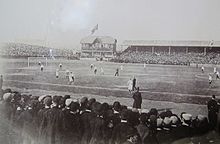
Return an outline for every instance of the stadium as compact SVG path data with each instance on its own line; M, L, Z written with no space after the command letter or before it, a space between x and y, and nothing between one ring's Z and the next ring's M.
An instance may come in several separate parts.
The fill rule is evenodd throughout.
M50 0L46 2L42 0L33 2L34 1L9 1L1 2L0 9L1 13L0 34L0 144L209 144L220 144L220 138L220 37L218 13L219 9L217 0L212 2L195 0L189 2L185 1L155 1L151 0L129 1L102 1L78 0L58 1Z

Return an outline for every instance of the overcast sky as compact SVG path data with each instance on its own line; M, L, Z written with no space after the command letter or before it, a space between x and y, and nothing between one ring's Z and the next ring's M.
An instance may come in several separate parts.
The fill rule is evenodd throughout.
M106 35L114 37L118 40L119 44L123 42L123 40L216 40L214 41L220 40L220 0L0 0L0 42L25 42L56 47L79 48L80 38L87 36L91 33L91 29L97 24L99 25L99 29L95 33L95 35Z

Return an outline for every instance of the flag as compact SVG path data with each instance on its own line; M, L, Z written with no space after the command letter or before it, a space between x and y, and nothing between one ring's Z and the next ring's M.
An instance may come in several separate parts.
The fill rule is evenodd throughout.
M98 30L98 24L91 30L91 34L94 34L95 31Z

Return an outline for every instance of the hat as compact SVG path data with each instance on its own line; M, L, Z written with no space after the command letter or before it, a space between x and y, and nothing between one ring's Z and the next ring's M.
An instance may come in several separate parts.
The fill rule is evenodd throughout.
M65 104L68 108L70 105L73 101L72 99L67 99L65 100Z
M150 111L147 109L141 109L141 113L148 113Z
M70 106L70 110L74 112L78 110L80 108L80 104L77 102L71 102L69 108ZM68 98L67 100L69 100Z
M173 125L174 123L174 125L178 123L178 119L177 116L171 116L170 119L172 123Z
M102 111L102 106L99 102L95 102L94 104L93 102L92 109L96 114L100 115Z
M32 100L29 102L29 106L32 108L36 108L39 101L37 100Z
M88 98L86 97L82 97L84 98L81 98L80 102L81 104L86 103L88 102Z
M64 99L69 99L70 97L70 95L66 95L65 94Z
M43 96L39 96L38 101L41 102L44 98L48 96L49 95L41 95Z
M171 124L171 119L169 117L165 117L163 121L165 125L167 125Z
M10 99L11 97L12 99L12 97L11 93L5 93L3 96L3 100L6 101Z
M59 104L60 98L59 96L53 96L52 101L57 104Z
M150 115L149 120L150 118L150 122L154 122L157 121L157 116L155 115Z
M192 119L192 115L191 114L187 114L186 112L186 114L182 114L182 118L187 121L191 120Z
M202 115L198 115L197 117L199 121L203 121L205 118L206 117Z
M157 127L161 127L163 122L163 119L161 118L157 118Z
M52 103L52 98L50 97L45 97L43 102L44 102L45 105L50 106Z

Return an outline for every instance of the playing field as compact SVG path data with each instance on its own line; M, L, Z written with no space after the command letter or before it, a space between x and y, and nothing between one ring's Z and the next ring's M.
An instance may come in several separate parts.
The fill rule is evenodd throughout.
M48 61L48 66L45 66L43 72L40 71L40 67L36 64L30 64L30 67L27 67L27 59L9 59L11 60L1 59L2 72L4 75L4 86L31 89L39 89L51 91L58 91L85 94L91 94L103 96L126 97L131 97L127 89L127 81L134 76L137 78L137 86L139 86L142 93L143 100L144 99L159 101L165 101L179 103L184 103L205 104L212 93L219 97L220 93L219 89L220 85L220 80L215 80L215 76L213 75L214 80L211 87L208 82L208 74L213 72L213 66L205 67L205 73L202 73L200 68L184 66L151 65L148 65L144 68L142 64L122 64L106 62L83 60L52 60ZM73 72L76 78L74 84L68 86L68 80L65 76L65 70L68 69ZM61 71L60 69L58 80L55 76L55 72L59 65L60 62L63 66ZM91 62L97 67L98 71L96 75L94 73L90 68ZM123 70L119 70L120 76L116 77L114 75L116 68L120 68L121 65L123 65ZM101 75L100 70L101 66L104 70L104 75Z

